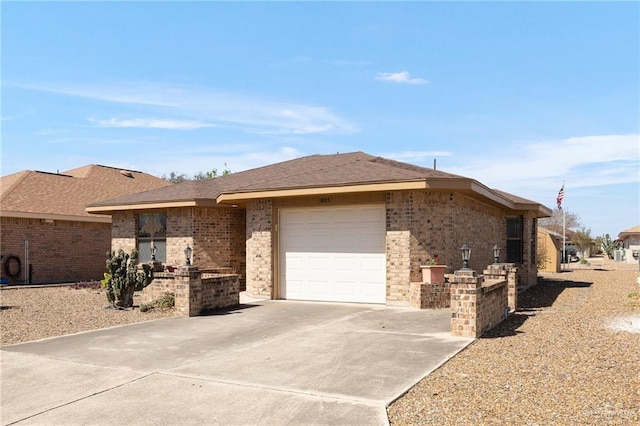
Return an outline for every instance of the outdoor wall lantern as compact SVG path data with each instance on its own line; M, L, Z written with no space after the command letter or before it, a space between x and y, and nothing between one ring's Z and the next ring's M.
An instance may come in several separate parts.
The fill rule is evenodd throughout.
M187 244L186 249L185 247L184 252L186 260L186 266L190 266L191 264L191 260L192 248Z
M155 262L156 260L156 250L157 250L153 241L151 241L150 245L151 261Z
M498 264L499 262L500 248L497 244L493 246L493 248L494 264Z
M464 270L469 269L468 267L468 263L470 256L471 249L466 243L460 248L463 262L462 269Z

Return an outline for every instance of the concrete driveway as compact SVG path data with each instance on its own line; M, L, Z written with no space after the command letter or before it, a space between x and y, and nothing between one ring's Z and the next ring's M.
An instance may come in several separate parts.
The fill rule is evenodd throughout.
M387 424L386 405L467 345L474 339L449 337L450 310L417 310L385 306L278 301L263 301L209 316L165 319L3 347L1 351L1 424L65 424L177 424L184 425L221 424L246 425L269 424Z

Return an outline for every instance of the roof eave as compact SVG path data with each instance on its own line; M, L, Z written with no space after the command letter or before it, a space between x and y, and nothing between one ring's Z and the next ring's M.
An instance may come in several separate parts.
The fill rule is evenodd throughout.
M0 217L5 217L29 219L53 220L62 221L81 222L104 223L112 223L111 216L106 215L106 213L99 214L95 214L91 216L70 215L34 212L23 212L2 210L0 213Z
M364 192L381 192L403 190L427 189L425 180L412 180L414 181L391 182L360 183L345 185L292 188L238 192L231 192L221 193L216 199L219 204L237 204L247 202L251 200L266 198L277 198L303 196L323 195L330 194L344 194Z
M218 205L214 199L195 199L193 200L165 201L156 201L152 202L128 204L110 205L98 205L100 204L89 205L86 209L87 212L91 214L112 214L115 212L137 210L149 210L173 208L188 207L212 207Z

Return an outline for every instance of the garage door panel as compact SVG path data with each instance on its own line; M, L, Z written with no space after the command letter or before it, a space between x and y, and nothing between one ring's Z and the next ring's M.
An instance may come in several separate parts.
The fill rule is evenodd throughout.
M361 290L364 295L368 297L372 297L374 298L378 296L379 294L379 286L377 282L362 282L361 285Z
M332 262L330 258L326 256L319 256L310 254L308 258L308 266L309 270L314 271L320 271L322 272L327 270Z
M296 225L303 225L307 222L306 216L303 211L298 211L292 210L294 211L283 211L282 220L292 227Z
M361 260L359 257L342 255L343 256L336 256L334 260L334 267L336 271L344 272L348 272L360 269L361 264Z
M385 271L386 267L386 258L379 256L369 256L360 258L361 270L366 272L370 271L371 272L378 272Z
M367 206L295 209L282 210L280 217L280 273L281 297L291 299L377 303L384 303L386 299L385 207L381 205Z
M386 212L384 209L374 208L362 208L361 213L362 222L365 223L374 222L379 223L386 224Z
M309 211L307 215L307 223L310 225L326 225L330 223L331 219L330 215L327 215L325 210L321 210Z
M316 301L319 297L321 299L327 297L329 293L329 284L330 284L328 280L310 280L308 283L308 292ZM300 297L303 298L305 297Z

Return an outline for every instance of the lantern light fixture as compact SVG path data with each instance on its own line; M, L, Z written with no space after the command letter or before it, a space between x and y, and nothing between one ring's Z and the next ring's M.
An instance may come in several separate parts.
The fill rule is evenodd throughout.
M462 247L460 249L463 262L462 269L464 270L468 270L468 264L470 256L471 250L471 248L467 245L469 244L464 243Z
M499 262L499 258L501 249L498 244L497 244L493 246L493 248L494 264L498 264Z

